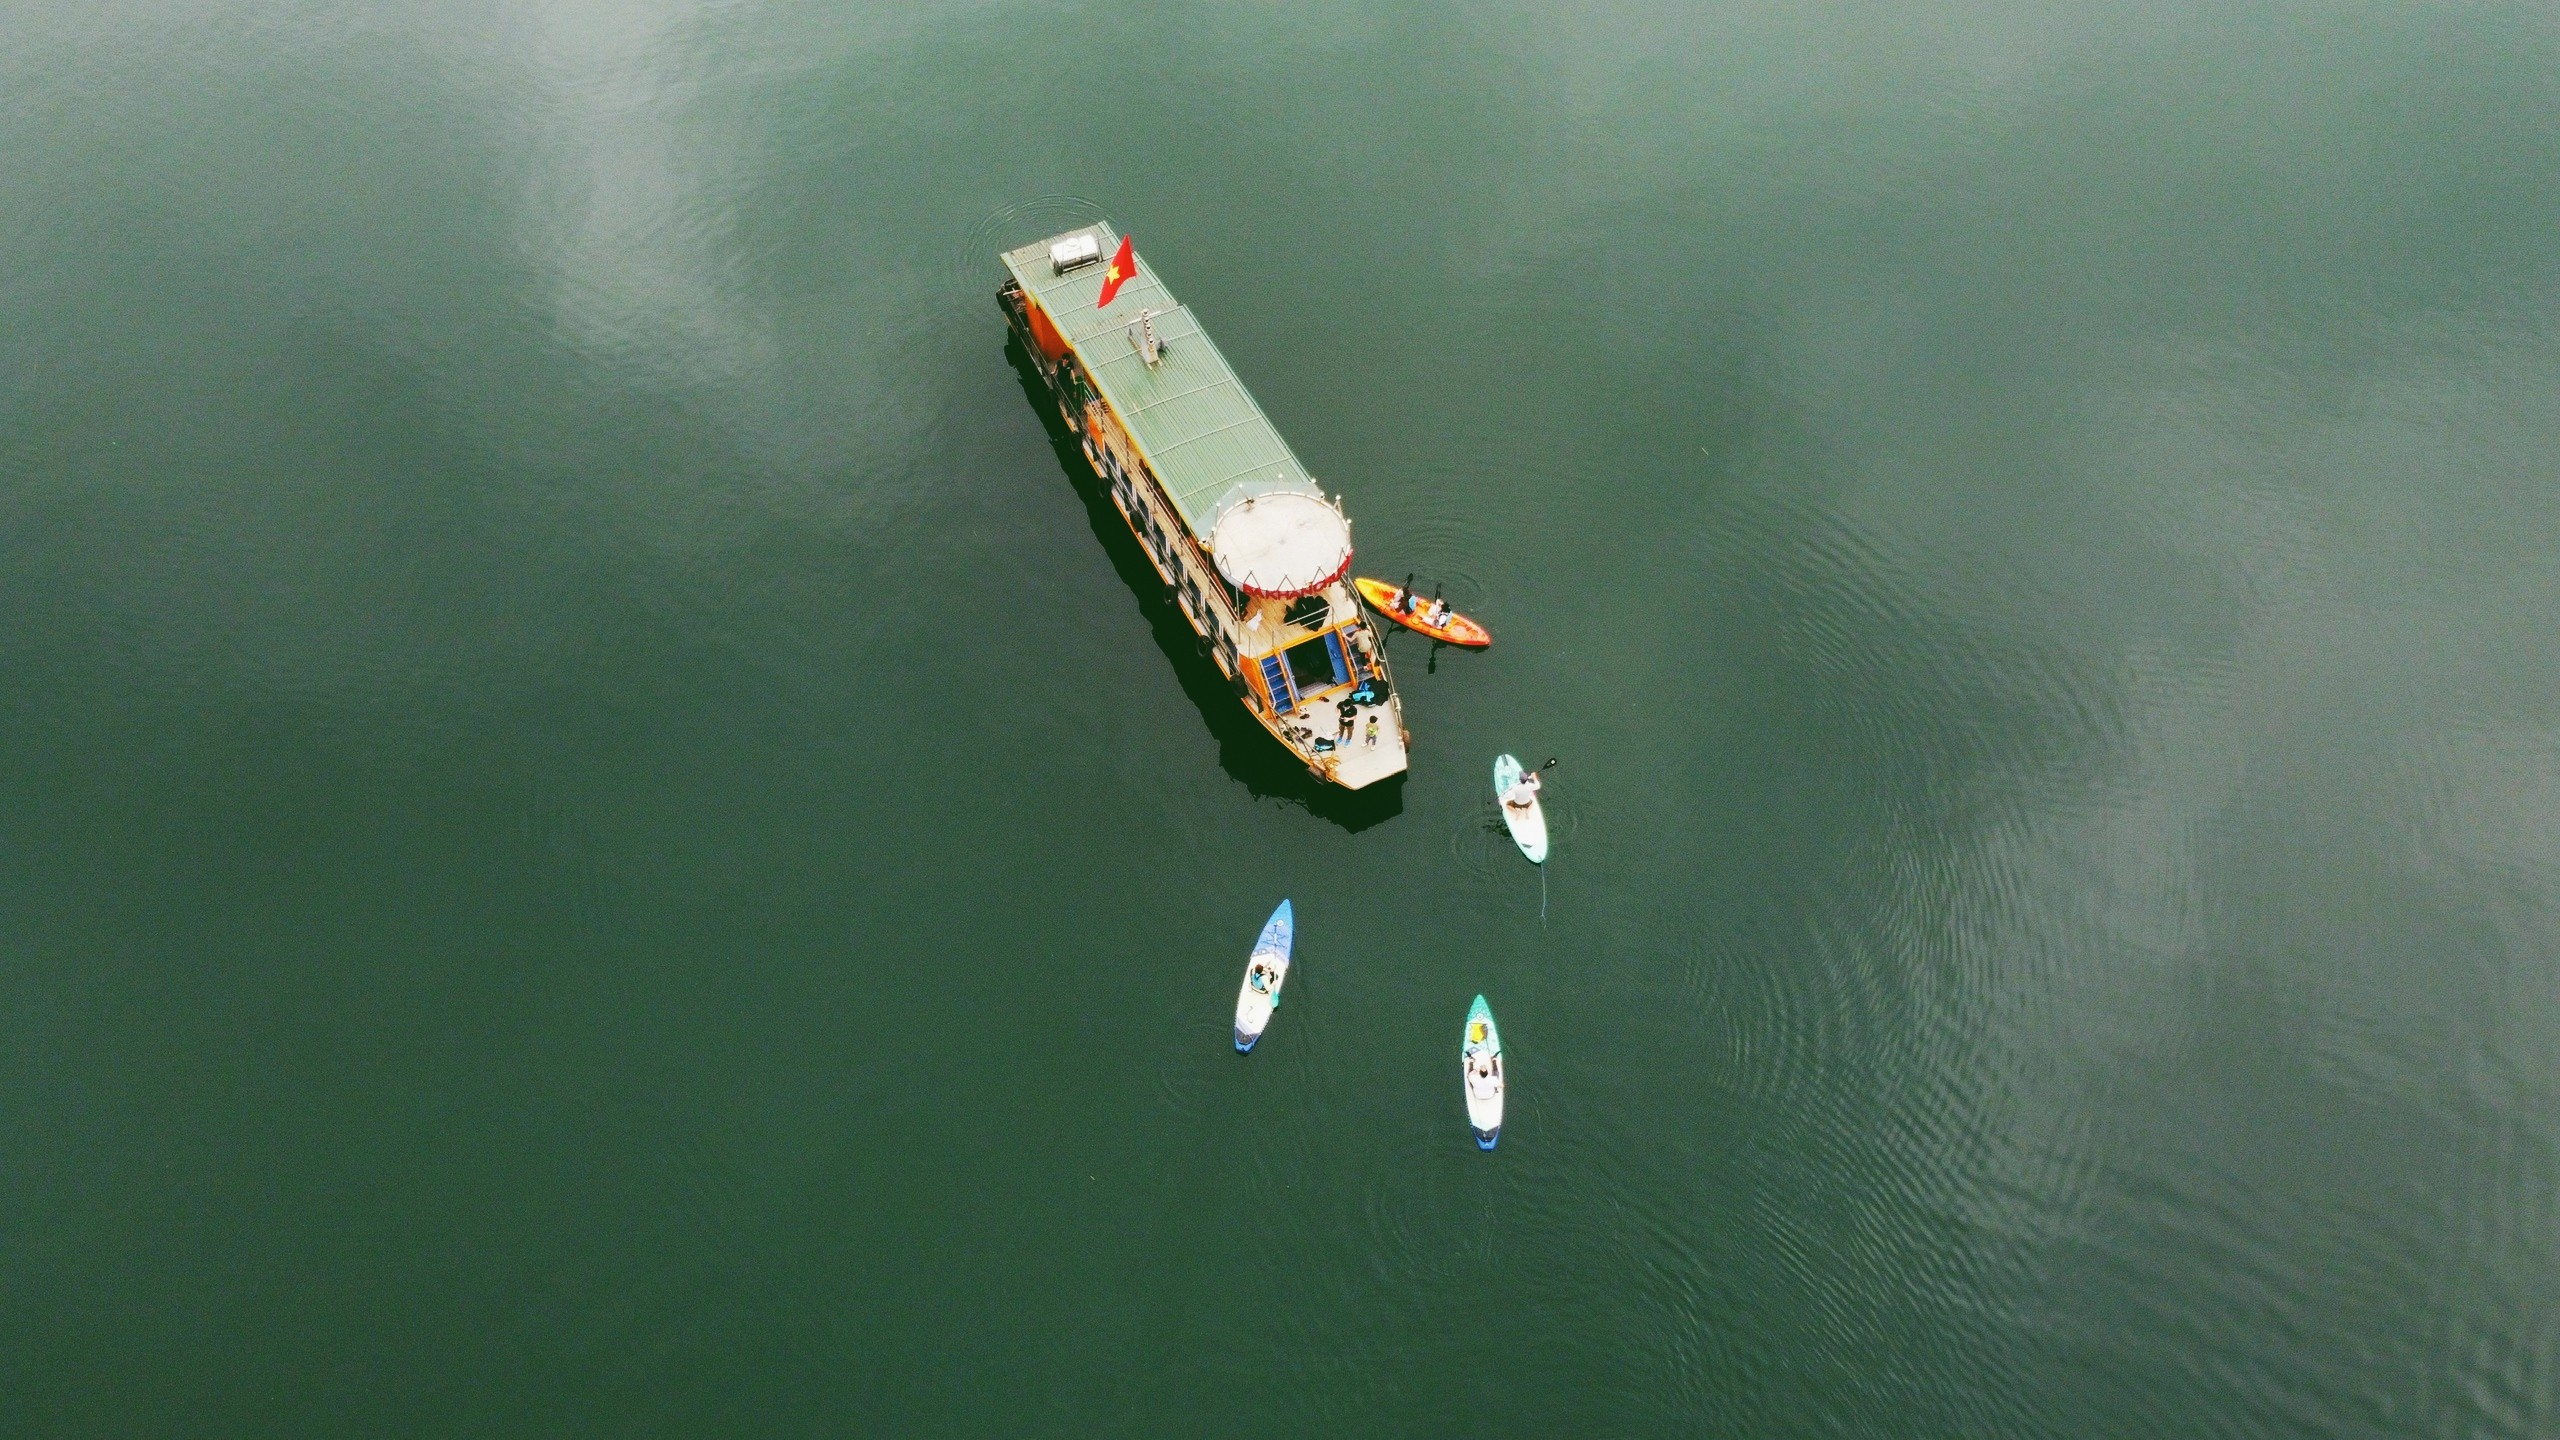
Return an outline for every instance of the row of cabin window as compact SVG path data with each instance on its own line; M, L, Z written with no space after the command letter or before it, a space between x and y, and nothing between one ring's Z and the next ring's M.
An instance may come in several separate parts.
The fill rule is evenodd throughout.
M1211 625L1196 574L1164 532L1166 528L1114 448L1106 440L1091 443L1091 452L1100 456L1106 479L1117 489L1125 507L1137 518L1142 539L1160 563L1173 572L1190 616L1203 630L1216 631L1223 628ZM1061 366L1067 403L1079 411L1090 404L1095 394L1080 366L1067 362ZM1216 583L1225 591L1231 614L1242 614L1246 605L1242 592L1220 578ZM1220 634L1220 649L1229 651L1232 666L1232 650Z
M1097 445L1108 478L1138 521L1144 540L1160 562L1177 573L1177 583L1190 594L1194 615L1205 625L1208 621L1206 596L1202 594L1197 570L1180 555L1180 547L1170 538L1168 524L1158 517L1155 509L1110 445ZM1210 582L1220 590L1229 615L1240 617L1248 610L1249 596L1221 576Z
M1194 614L1206 626L1204 599L1198 592L1191 567L1180 562L1177 548L1163 532L1164 528L1131 472L1112 445L1097 438L1091 449L1102 457L1105 478L1117 487L1124 502L1139 519L1142 535L1159 561L1175 571L1186 588L1191 588ZM1080 367L1070 361L1061 364L1069 404L1078 411L1090 404L1096 393ZM1285 616L1290 623L1313 629L1306 616L1321 622L1330 612L1321 595L1294 602ZM1213 582L1222 590L1228 613L1240 619L1249 610L1249 596L1219 575Z
M1208 633L1231 674L1241 662L1224 626L1212 624L1197 570L1180 556L1165 532L1167 527L1110 444L1093 444L1090 452L1100 457L1099 467L1131 515L1135 516L1143 542L1162 564L1176 573L1176 590L1188 615L1201 630ZM1215 583L1224 591L1232 614L1241 614L1246 600L1242 592L1219 577Z
M1204 629L1219 629L1209 624L1208 608L1195 570L1179 555L1153 505L1142 491L1131 468L1123 464L1116 449L1108 443L1096 443L1092 449L1101 456L1106 477L1118 490L1123 502L1138 519L1142 537L1159 562L1176 572L1178 587L1187 597L1190 614ZM1330 601L1320 592L1293 600L1284 612L1285 623L1305 629L1320 629L1331 616ZM1221 575L1212 582L1222 591L1229 615L1240 617L1248 613L1251 598ZM1089 394L1080 370L1070 365L1064 368L1071 382L1071 394Z

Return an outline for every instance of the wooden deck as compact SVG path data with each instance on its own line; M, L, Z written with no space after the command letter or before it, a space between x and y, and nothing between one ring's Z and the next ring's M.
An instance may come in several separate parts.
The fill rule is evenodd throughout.
M1358 789L1406 770L1408 762L1399 708L1391 696L1388 703L1360 707L1355 717L1350 740L1327 754L1312 757L1319 763L1331 762L1333 782L1350 789ZM1337 736L1340 722L1336 699L1310 701L1285 718L1287 729L1311 728L1319 738ZM1363 741L1369 718L1374 715L1378 721L1378 737L1374 748Z

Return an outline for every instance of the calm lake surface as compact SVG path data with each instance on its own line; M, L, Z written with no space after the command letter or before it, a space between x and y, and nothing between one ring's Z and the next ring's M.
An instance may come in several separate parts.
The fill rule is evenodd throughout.
M2547 4L1665 3L1490 4L0 3L0 1433L31 1436L2551 1436L2560 1418L2560 29ZM1391 639L1417 752L1400 790L1355 802L1312 792L1220 687L1037 405L994 305L998 250L1105 216L1129 230L1355 520L1361 572L1436 582L1498 637L1483 655ZM1514 1088L1501 1149L1476 1153L1459 1104L1458 1029L1477 991L1500 1012ZM1283 895L1300 921L1289 1003L1250 1060L1227 1037L1245 947ZM1487 774L1498 752L1557 757L1546 884L1499 835Z

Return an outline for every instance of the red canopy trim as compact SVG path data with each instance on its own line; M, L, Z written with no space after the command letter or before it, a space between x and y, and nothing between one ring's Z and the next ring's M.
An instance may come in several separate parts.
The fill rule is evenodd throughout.
M1240 588L1258 597L1285 600L1320 592L1341 580L1350 571L1353 557L1350 551L1346 550L1339 566L1323 578L1297 588L1287 589L1265 588L1248 580L1238 582Z

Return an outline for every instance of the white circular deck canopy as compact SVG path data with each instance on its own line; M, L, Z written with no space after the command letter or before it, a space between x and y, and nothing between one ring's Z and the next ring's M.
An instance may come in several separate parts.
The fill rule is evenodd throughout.
M1347 573L1353 556L1348 523L1332 505L1315 495L1280 491L1233 504L1215 522L1210 539L1218 569L1229 581L1253 595L1284 599L1320 591Z

